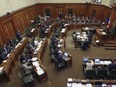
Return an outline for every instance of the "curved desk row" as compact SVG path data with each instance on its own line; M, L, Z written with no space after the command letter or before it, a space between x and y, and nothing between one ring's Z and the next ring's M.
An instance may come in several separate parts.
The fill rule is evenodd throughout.
M26 45L28 42L28 38L26 37L24 37L15 47L10 54L7 55L7 60L4 60L0 66L0 81L10 80L10 76L12 72L12 70L15 66L18 60L18 57L23 51L26 46Z
M67 87L116 87L116 80L83 80L77 79L73 78L75 79L71 78L68 78Z
M38 43L37 47L34 52L34 55L37 56L37 61L36 61L32 62L32 64L34 68L35 73L36 73L40 80L41 81L42 81L46 80L48 76L47 75L46 67L44 66L42 62L42 57L44 56L45 48L47 47L48 41L47 43L47 38L44 38L43 40ZM33 63L35 62L36 64ZM32 57L32 59L33 59L33 58Z

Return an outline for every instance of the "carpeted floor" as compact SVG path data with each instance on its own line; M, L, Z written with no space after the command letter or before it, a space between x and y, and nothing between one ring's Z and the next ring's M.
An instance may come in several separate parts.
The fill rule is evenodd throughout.
M48 76L48 80L47 80L43 82L39 82L36 78L35 81L35 85L32 87L66 87L67 82L67 78L72 77L70 78L85 79L83 74L82 67L82 58L85 57L95 58L97 57L106 59L110 58L112 59L116 58L116 51L114 50L105 50L104 47L95 47L91 44L90 48L86 51L82 51L82 50L78 48L76 50L74 47L74 43L72 41L72 33L74 30L71 31L68 31L68 33L66 39L66 51L70 53L72 56L72 66L70 67L68 67L59 71L56 69L54 63L51 63L49 54L49 50L47 47L45 54L45 56L43 58L43 63L47 69ZM20 67L18 63L16 67L15 67L11 76L11 81L7 82L4 82L0 83L0 87L24 87L24 86L20 78L19 77L18 73L20 69ZM33 86L29 86L27 87L31 87ZM77 31L76 29L75 31Z

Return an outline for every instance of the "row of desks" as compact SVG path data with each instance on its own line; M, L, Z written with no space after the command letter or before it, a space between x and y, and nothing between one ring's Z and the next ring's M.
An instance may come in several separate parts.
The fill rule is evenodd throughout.
M11 52L11 53L7 55L7 60L4 60L0 66L0 80L2 81L6 80L10 80L10 76L12 72L12 70L16 65L18 61L18 57L23 51L26 46L26 45L28 42L28 38L26 37L24 37L15 47Z
M36 62L38 62L38 65L33 65L33 62L32 62L32 65L33 65L34 69L40 80L40 81L43 81L47 79L48 76L47 75L46 67L43 65L43 63L42 63L42 59L44 55L45 49L47 47L48 41L47 41L47 38L42 39L44 40L39 42L39 44L38 45L37 48L35 50L34 54L37 57L37 61ZM38 71L39 69L40 71ZM39 65L39 66L38 65Z
M116 80L84 80L72 78L68 78L67 87L116 87Z

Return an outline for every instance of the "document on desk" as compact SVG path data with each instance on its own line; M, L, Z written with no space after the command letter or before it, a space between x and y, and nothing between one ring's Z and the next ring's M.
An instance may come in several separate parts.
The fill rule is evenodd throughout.
M64 27L61 32L64 33L66 30Z
M86 87L92 87L92 84L86 84Z
M34 28L30 31L33 32L35 29Z
M34 62L35 60L36 62L38 58L37 57L33 57L31 60Z
M88 30L89 30L89 27L86 27L83 29Z
M44 72L42 68L40 67L36 67L37 71L37 74L40 75L44 74Z
M104 61L105 66L106 65L108 65L113 62L110 61Z
M67 87L72 87L72 83L67 83Z
M116 87L116 85L112 85L112 87Z
M102 84L102 87L107 87L107 85L106 84Z
M102 35L106 35L106 33L104 32L102 32Z
M78 87L77 84L78 83L72 83L72 87Z
M40 65L38 61L34 61L36 62L32 62L32 65L36 67L40 67L38 66Z
M11 54L7 54L7 56L5 57L9 58Z
M72 78L68 78L68 82L72 82L74 80Z

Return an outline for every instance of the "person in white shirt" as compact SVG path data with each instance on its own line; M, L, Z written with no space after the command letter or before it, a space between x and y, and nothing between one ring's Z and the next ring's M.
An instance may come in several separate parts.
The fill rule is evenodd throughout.
M29 61L26 62L25 59L22 64L22 68L23 68L25 72L32 72L33 68Z
M94 65L93 61L91 60L89 60L86 64L86 70L92 70Z

